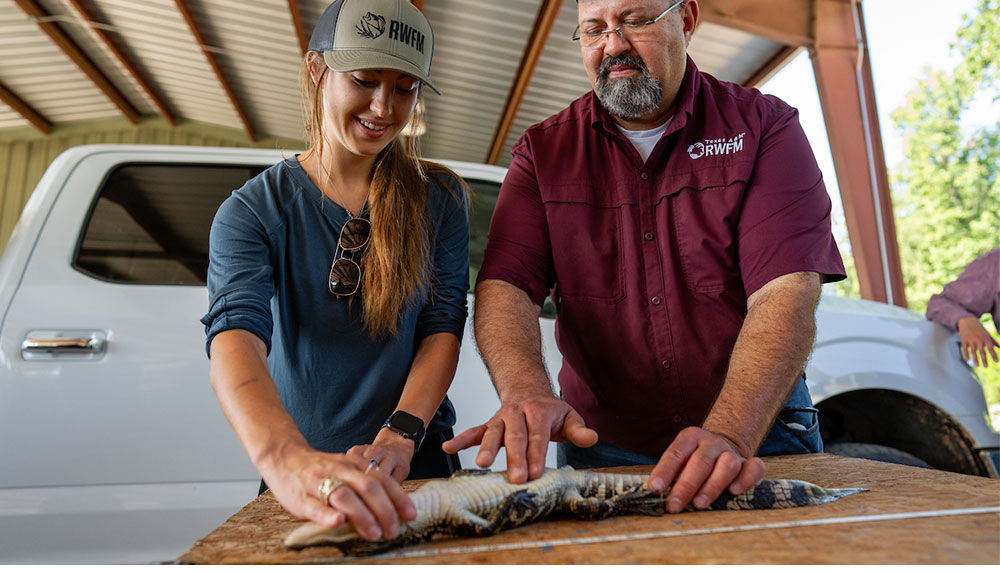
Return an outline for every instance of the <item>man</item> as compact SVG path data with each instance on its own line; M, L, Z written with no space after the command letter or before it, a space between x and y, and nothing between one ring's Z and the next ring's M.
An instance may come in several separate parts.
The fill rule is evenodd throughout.
M508 478L515 484L541 475L549 440L559 442L559 457L576 468L655 463L648 485L659 491L673 484L666 503L670 512L709 505L726 488L738 495L764 476L763 455L822 451L816 419L801 372L815 336L814 314L822 282L845 278L843 266L830 230L830 200L794 110L777 99L701 74L685 53L698 19L697 1L581 0L578 4L581 55L594 91L525 133L517 146L492 219L490 238L476 288L475 333L500 398L502 408L486 424L467 431L444 445L450 453L479 443L478 465L489 466L502 445L507 449ZM557 340L564 360L559 376L562 401L553 392L542 363L538 317L545 295L550 293L557 309Z

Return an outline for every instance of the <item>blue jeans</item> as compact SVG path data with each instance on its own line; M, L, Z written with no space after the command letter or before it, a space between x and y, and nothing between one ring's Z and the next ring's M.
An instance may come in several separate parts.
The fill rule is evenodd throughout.
M817 453L823 452L823 445L819 430L818 411L813 406L804 377L800 377L785 406L779 413L777 419L757 452L757 456L766 456ZM594 447L580 448L568 442L557 443L557 462L560 467L568 465L578 469L635 465L654 465L659 461L659 457L652 457L625 450L600 440Z

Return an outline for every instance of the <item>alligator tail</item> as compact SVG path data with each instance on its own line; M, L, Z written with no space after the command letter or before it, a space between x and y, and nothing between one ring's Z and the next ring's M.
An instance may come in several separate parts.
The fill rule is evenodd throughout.
M709 510L775 509L818 505L833 501L846 496L868 490L860 488L827 488L803 481L784 479L763 479L751 489L738 495L733 495L726 491L710 506Z

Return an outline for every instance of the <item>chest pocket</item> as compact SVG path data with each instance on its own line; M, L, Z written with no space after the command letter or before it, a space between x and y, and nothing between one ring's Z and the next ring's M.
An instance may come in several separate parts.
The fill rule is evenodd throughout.
M559 296L563 298L608 303L618 302L625 297L622 216L623 205L615 197L621 194L614 190L585 184L550 188L543 194L550 235L552 254Z
M674 229L673 237L678 253L684 281L687 288L696 292L709 293L742 287L739 260L738 224L740 207L746 186L745 176L736 168L721 167L693 172L677 177L661 188L661 195L656 209L658 217L669 217L669 227Z

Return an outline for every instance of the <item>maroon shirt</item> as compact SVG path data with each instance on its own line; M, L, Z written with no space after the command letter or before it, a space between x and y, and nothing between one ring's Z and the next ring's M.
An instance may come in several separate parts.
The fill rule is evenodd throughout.
M774 278L798 271L820 272L826 282L845 278L844 268L829 226L831 203L795 110L776 98L701 74L689 58L674 118L645 164L592 92L573 102L567 109L528 130L512 149L513 160L499 195L479 280L498 279L523 289L539 306L550 291L557 310L556 335L563 362L559 377L563 397L605 441L635 452L658 457L682 428L701 424L722 387L730 355L747 312L747 297Z

